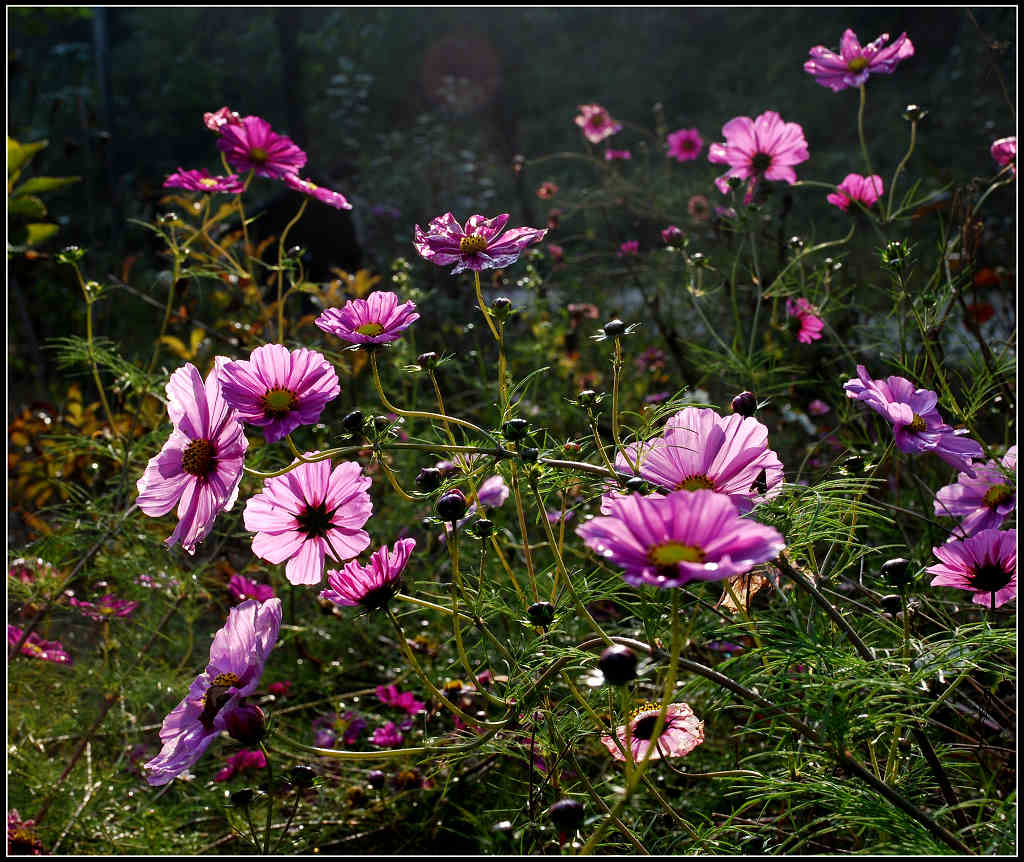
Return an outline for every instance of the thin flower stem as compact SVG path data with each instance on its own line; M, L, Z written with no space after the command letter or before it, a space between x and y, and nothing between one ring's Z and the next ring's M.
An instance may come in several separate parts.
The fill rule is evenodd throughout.
M309 202L309 198L305 197L296 215L286 226L282 232L279 242L278 255L277 288L278 343L284 344L284 298L282 294L284 247L287 236L291 229L301 218Z
M883 217L883 222L892 218L894 192L897 181L904 168L914 151L916 142L916 138L917 120L911 120L910 140L908 150L896 169L890 184L890 190L886 207ZM869 171L869 179L871 175Z
M250 170L244 182L243 190L236 197L236 203L239 212L243 234L244 245L244 249L246 260L246 272L251 280L253 277L251 253L251 249L242 199L243 195L247 190L254 175L254 171Z
M513 494L522 538L524 558L526 564L528 577L534 602L538 600L539 596L536 581L534 568L523 506L519 480L517 463L513 460L511 474Z
M614 340L615 354L612 365L613 388L612 397L612 435L618 451L623 457L634 474L638 474L638 462L634 465L620 439L618 398L620 378L624 365L621 346L621 340L616 336Z
M159 333L154 343L154 350L147 370L147 374L152 374L158 360L160 349L161 341L166 332L172 310L175 289L180 273L180 261L177 255L174 255L171 283L168 292L168 296Z
M272 820L273 800L273 772L272 761L269 750L265 745L261 743L260 747L263 751L265 758L268 772L267 791L267 811L263 855L269 855Z
M492 313L483 298L479 272L474 269L474 285L478 304L486 322L496 342L500 343L501 339L491 319Z
M522 601L526 603L526 595L519 583L498 543L496 535L492 534L491 539L491 544L502 566L508 575L512 583L514 588Z
M621 486L625 480L616 472L606 452L600 437L596 419L592 419L590 423L592 434L594 438L597 451L605 465L608 475L618 481ZM544 463L550 464L550 461L544 461Z
M301 799L301 790L297 785L295 788L295 800L290 814L281 833L280 839L275 847L275 853L278 853L285 840L288 831L296 815Z
M858 133L861 150L865 161L868 177L874 175L865 139L864 130L864 112L866 101L866 85L862 84L859 88L860 96L858 115Z
M394 473L386 463L381 459L377 460L393 488L403 499L413 502L417 501L419 498L412 496L402 488Z

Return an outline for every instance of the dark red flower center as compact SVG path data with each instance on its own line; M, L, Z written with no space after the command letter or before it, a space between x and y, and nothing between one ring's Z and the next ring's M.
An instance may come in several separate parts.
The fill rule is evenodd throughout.
M324 503L307 506L304 511L296 517L300 531L304 533L311 538L324 537L330 527L334 511L328 512Z
M206 477L215 465L215 449L209 440L202 439L191 441L182 454L182 468L185 472L198 477Z
M990 508L995 509L1013 497L1013 492L1006 484L996 484L989 488L984 495L983 500L984 504Z
M763 174L772 164L772 155L758 151L752 158L752 165L753 171L757 174Z
M252 147L249 152L249 159L253 162L260 165L264 164L269 160L269 155L267 151L260 147Z
M262 404L266 418L277 419L285 417L298 406L298 398L292 391L284 388L270 390L263 396Z
M979 592L997 592L1008 585L1011 579L1011 573L1006 571L1002 564L987 562L975 567L969 578L971 588Z
M648 740L651 738L657 721L657 714L646 716L637 721L632 727L631 734L635 739Z
M476 253L486 250L488 243L487 238L476 234L461 237L459 245L460 251L468 253Z

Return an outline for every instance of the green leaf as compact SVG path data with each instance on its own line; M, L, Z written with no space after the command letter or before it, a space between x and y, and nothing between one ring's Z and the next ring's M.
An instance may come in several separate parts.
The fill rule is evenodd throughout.
M30 218L34 218L41 217L46 215L46 208L42 201L33 196L22 196L24 197L10 198L8 202L8 214L18 215Z
M37 152L48 146L48 139L26 144L22 144L8 136L7 141L7 171L8 177L28 163Z
M34 194L51 191L80 181L81 177L76 176L68 177L49 177L41 176L31 178L15 189L12 193L12 197L17 197L28 194Z
M40 244L56 234L60 228L57 224L49 223L30 223L25 226L27 230L27 237L24 244L27 246L32 246Z

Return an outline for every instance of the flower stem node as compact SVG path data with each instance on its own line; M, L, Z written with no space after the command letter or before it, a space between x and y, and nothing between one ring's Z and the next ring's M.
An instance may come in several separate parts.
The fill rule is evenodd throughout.
M519 418L514 418L504 423L502 427L502 433L507 440L517 441L525 438L528 433L528 424L526 420Z
M622 645L614 645L605 649L601 654L598 665L606 681L612 685L622 685L636 678L637 674L637 655L627 647Z
M889 560L882 564L880 571L881 575L890 586L897 589L902 589L908 585L913 579L909 571L909 562L905 559L899 558Z
M446 522L455 522L459 519L464 516L467 507L465 495L460 489L451 489L441 496L436 505L436 511L439 518Z
M435 490L440 486L442 479L441 471L436 468L422 468L417 476L415 482L418 488L424 492L430 492Z
M732 398L731 405L733 412L744 417L749 417L753 416L757 408L757 400L755 395L749 391L745 391Z
M540 601L530 605L527 610L527 615L531 623L536 626L545 627L549 626L553 621L555 614L555 608L550 602Z
M255 746L262 740L266 733L266 720L265 715L259 707L253 704L242 704L225 715L224 720L227 731L232 738L246 746L251 747Z

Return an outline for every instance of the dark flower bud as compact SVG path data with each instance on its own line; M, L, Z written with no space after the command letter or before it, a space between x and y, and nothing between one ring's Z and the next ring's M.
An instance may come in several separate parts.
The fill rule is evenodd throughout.
M577 398L579 405L585 408L592 408L597 405L598 401L596 392L591 389L587 389L580 392Z
M566 798L558 801L551 806L548 812L549 817L559 831L562 843L570 836L576 832L582 824L584 815L583 805L575 799Z
M374 769L368 773L367 778L368 782L372 788L379 789L384 786L387 780L387 776L386 773L378 769Z
M389 428L391 424L391 419L383 415L377 415L372 418L373 425L376 431L382 432Z
M165 224L173 223L178 221L178 217L176 213L172 212L168 212L158 216L158 222Z
M349 413L343 418L342 423L345 430L352 434L357 434L362 431L365 423L365 419L363 413L357 409Z
M922 120L927 116L928 112L927 110L915 104L908 104L904 109L902 113L903 118L910 122L918 122Z
M305 250L302 246L294 245L287 250L287 256L293 258L300 258L304 254Z
M492 535L493 529L493 522L484 518L476 520L474 527L477 534L481 539L487 539Z
M598 664L607 682L612 685L622 685L636 678L637 660L636 654L626 646L620 645L613 645L602 652Z
M895 616L902 610L902 601L900 595L885 595L879 601L884 611Z
M232 793L229 798L232 806L244 809L250 805L255 796L255 791L251 788L244 788Z
M263 738L266 732L266 720L263 711L257 706L253 704L241 704L224 715L225 726L230 736L244 745L251 747L256 746Z
M527 436L528 428L528 422L520 418L514 418L504 423L502 427L502 432L505 438L509 440L521 440Z
M616 318L606 323L604 327L603 327L605 335L611 337L617 337L623 335L626 330L626 324L621 320Z
M755 395L749 391L745 391L732 398L731 405L733 412L745 417L749 417L753 416L757 408L757 400Z
M902 558L894 558L883 563L880 569L881 574L888 584L895 588L900 589L909 584L912 578L909 572L909 561Z
M497 297L492 304L492 311L495 318L501 322L506 321L511 314L512 306L511 301L506 297Z
M434 370L437 366L439 356L434 352L425 352L427 353L420 354L417 361L420 366L425 369Z
M531 623L537 626L545 627L551 624L555 615L555 611L554 606L549 602L541 601L530 605L527 610L527 615Z
M436 506L436 510L438 517L447 522L455 522L465 514L467 506L464 493L458 489L451 489L443 494L438 500Z
M435 490L440 486L442 479L441 471L435 468L422 468L415 479L416 486L423 492L429 492Z
M523 462L528 463L535 463L539 457L539 450L531 447L526 447L519 450L519 454Z
M643 493L647 488L647 482L641 477L634 476L627 480L625 484L626 490L631 493Z
M85 250L76 245L68 245L61 250L58 254L58 261L62 263L67 263L81 259L85 255Z
M803 249L805 245L804 240L800 236L794 235L789 238L788 243L789 247L795 251L798 251Z
M293 767L288 771L287 776L288 780L294 785L301 788L307 788L312 786L315 780L316 775L314 770L307 765L300 764Z

